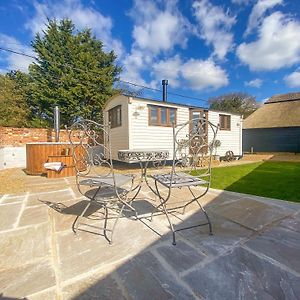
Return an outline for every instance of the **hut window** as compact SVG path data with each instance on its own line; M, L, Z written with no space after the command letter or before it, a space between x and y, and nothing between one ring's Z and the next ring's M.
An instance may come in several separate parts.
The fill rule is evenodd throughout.
M149 125L152 126L160 126L171 127L173 123L176 123L176 109L174 108L157 106L153 105L149 105L148 107L149 115Z
M114 107L108 111L109 119L110 125L111 123L111 128L113 128L118 127L122 125L121 107L121 105L119 105Z
M231 117L230 115L226 115L220 114L219 116L219 120L220 130L226 130L230 131L231 129Z

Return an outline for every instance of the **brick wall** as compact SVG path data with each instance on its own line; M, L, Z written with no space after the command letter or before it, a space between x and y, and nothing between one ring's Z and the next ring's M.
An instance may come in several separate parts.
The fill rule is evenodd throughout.
M54 129L34 128L24 128L4 127L0 127L0 146L23 146L27 143L34 142L55 142L55 133ZM68 132L65 130L60 130L60 137L59 142L68 142Z

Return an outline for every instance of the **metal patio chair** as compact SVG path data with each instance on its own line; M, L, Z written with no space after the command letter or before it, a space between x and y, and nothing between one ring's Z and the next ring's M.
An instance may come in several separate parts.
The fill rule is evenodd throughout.
M163 212L166 216L173 234L173 245L176 245L175 233L179 231L205 225L209 225L209 233L212 234L212 225L208 215L204 208L198 200L209 191L211 180L211 167L213 146L217 135L218 127L204 118L198 118L189 121L183 124L173 125L173 160L171 172L166 174L155 174L151 176L154 180L155 186L155 192L161 203L154 208L156 212ZM198 204L201 210L205 215L207 222L201 224L175 229L170 217L171 214L182 208L182 214L184 214L186 207L195 202ZM172 208L168 208L170 199L174 190L185 188L189 191L190 197L181 205ZM153 210L151 217L152 220L154 212ZM202 187L201 189L196 187Z
M110 131L110 126L102 125L90 120L80 120L72 125L69 131L69 138L71 145L71 150L74 166L76 170L76 182L79 192L89 200L86 206L73 222L72 228L75 234L78 229L79 221L87 212L91 204L98 204L103 211L103 219L104 223L103 230L103 234L109 243L112 243L114 231L119 218L122 214L125 207L132 211L136 217L136 212L131 204L133 200L128 198L128 194L132 191L134 176L130 175L115 174L111 154ZM110 229L108 227L109 219L113 223ZM110 237L106 234L110 231Z

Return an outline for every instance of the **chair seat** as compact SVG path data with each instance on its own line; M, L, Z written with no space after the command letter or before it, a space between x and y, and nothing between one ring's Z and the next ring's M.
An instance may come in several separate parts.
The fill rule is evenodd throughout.
M115 189L115 188L107 186L106 186L100 189L96 188L87 191L85 194L86 197L102 203L109 202L118 201L118 195L122 197L124 194L128 193L128 190L120 188Z
M184 173L175 173L177 174L173 174L172 183L172 187L177 188L175 187L193 186L204 185L209 183L209 182L198 177L194 176ZM152 175L151 177L158 182L167 187L171 187L171 174L155 174L157 175Z
M87 178L79 181L79 185L95 186L108 185L112 186L114 185L114 181L112 176L107 176L103 177L99 176L82 176L84 179L84 177ZM115 175L116 186L119 187L120 187L132 181L133 177L132 175L115 174L114 177Z

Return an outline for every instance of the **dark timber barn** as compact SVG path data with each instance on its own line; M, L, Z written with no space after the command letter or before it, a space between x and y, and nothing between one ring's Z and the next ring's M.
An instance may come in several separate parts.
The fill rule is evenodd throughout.
M257 110L246 119L243 124L243 152L251 152L251 148L255 152L300 152L300 92L298 93L292 93L276 95L267 100L264 105Z

